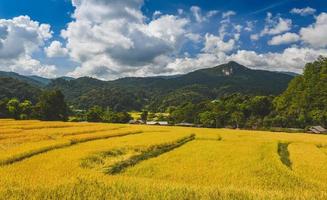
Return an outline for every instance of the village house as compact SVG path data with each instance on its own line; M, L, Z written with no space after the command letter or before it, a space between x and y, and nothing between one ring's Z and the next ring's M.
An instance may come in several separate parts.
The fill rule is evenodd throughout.
M309 132L311 133L320 134L327 133L327 130L321 126L313 126L309 128Z

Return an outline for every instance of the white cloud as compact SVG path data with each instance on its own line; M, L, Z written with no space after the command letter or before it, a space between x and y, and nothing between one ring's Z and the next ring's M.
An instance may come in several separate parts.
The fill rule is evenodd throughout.
M161 15L162 15L162 12L160 11L156 11L153 13L153 17L151 18L155 19Z
M316 11L316 9L309 7L305 7L307 8L301 8L303 9L298 8L294 8L289 12L292 14L297 14L302 16L313 15Z
M53 41L50 45L49 47L45 47L44 49L46 53L46 54L49 58L58 57L62 57L67 56L68 52L68 50L66 48L62 47L62 43L58 41Z
M316 17L316 22L313 24L307 27L303 28L301 28L300 32L301 38L304 42L312 46L312 47L319 48L327 47L327 13L321 13L320 15Z
M255 22L253 21L246 21L246 27L243 29L248 32L252 32L254 28L255 24Z
M138 74L144 76L162 70L169 60L168 58L177 55L184 42L190 39L196 40L197 36L191 33L187 28L190 23L188 19L170 15L162 15L152 21L146 22L141 10L143 4L143 0L129 0L125 1L117 0L97 0L96 2L85 0L73 1L75 8L73 16L75 20L68 24L67 29L62 31L62 36L68 41L66 46L72 59L82 65L69 74L73 76L83 76L87 75L107 79L111 79L123 76L134 75Z
M206 21L210 18L218 14L219 12L220 11L214 10L209 11L204 15L203 16L202 11L200 7L196 6L192 6L190 9L191 12L196 21L196 22L200 23Z
M201 12L201 8L197 6L192 6L190 9L190 10L192 13L196 21L196 22L200 23L206 20L207 19L203 16L202 16Z
M229 55L223 52L207 53L199 53L196 57L192 58L187 57L185 58L179 58L172 62L166 67L172 71L176 73L183 73L191 71L198 69L211 67L223 64L229 61L235 61L241 64L254 69L266 70L275 71L290 71L300 73L302 73L304 67L306 63L311 62L317 59L319 55L327 56L327 49L322 49L318 50L307 48L302 48L290 47L292 48L287 48L283 51L279 53L264 53L260 54L253 51L243 50L239 50L233 54Z
M21 16L11 19L0 19L0 70L9 71L13 71L24 74L33 74L47 76L54 76L55 66L43 65L37 60L32 57L35 52L39 51L46 41L52 37L52 33L48 24L41 24L35 21L33 21L27 16Z
M236 15L236 12L231 10L229 11L223 12L222 14L222 18L228 18L232 16Z
M257 69L261 69L275 71L291 71L301 73L306 63L316 60L319 55L327 56L327 50L325 49L316 50L308 48L302 48L290 47L279 53L267 53L259 54L253 51L240 50L236 53L228 57L228 60L234 60L246 66Z
M252 34L251 33L250 38L252 41L256 41L259 40L260 36L259 34Z
M269 45L275 45L288 44L296 42L300 40L299 34L298 36L296 33L291 33L290 32L280 35L275 36L269 41L268 42Z
M205 46L203 50L204 52L209 53L214 53L223 52L225 53L230 52L236 48L236 40L234 39L230 39L226 42L223 41L223 39L217 36L211 35L213 34L206 34L205 39Z
M217 10L213 10L209 11L206 15L208 18L212 17L218 14L220 12Z
M292 27L292 20L290 19L284 19L278 16L277 17L273 17L271 13L267 13L266 22L266 26L265 24L264 30L261 31L260 36L269 35L275 35L280 34L284 32L289 31Z

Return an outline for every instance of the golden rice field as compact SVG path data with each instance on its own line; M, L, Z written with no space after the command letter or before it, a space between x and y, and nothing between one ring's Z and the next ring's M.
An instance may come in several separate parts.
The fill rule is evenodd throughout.
M320 135L277 133L220 129L147 126L118 124L75 123L28 121L0 120L0 199L136 199L273 199L327 199L327 136Z

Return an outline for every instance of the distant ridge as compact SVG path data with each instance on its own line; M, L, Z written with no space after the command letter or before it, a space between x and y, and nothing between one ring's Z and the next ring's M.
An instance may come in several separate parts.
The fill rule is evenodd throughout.
M225 95L236 93L240 93L248 95L279 95L287 88L288 84L294 77L294 73L276 72L250 69L236 62L232 61L215 67L196 70L187 74L168 76L144 77L128 77L110 81L104 81L89 77L83 77L75 79L70 77L62 77L54 79L49 79L37 76L23 76L13 72L0 72L0 78L13 78L9 81L17 80L28 85L32 85L33 89L29 89L30 92L35 88L44 89L58 88L64 93L67 101L75 107L85 109L97 105L104 107L109 107L115 110L139 110L143 108L147 108L153 110L163 111L169 107L191 102L192 103L199 103L206 100L213 100ZM1 92L7 91L12 89L3 87ZM9 93L12 97L16 94ZM9 87L15 87L13 83Z

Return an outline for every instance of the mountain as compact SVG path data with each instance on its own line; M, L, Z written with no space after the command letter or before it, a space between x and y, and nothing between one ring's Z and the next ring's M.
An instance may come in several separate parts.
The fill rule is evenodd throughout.
M231 93L241 93L251 95L277 95L281 93L286 89L288 84L293 77L283 73L249 69L235 62L231 62L212 68L202 69L183 75L179 75L175 77L143 77L145 78L135 77L123 78L112 81L102 81L88 77L84 77L72 80L55 79L46 87L51 88L57 88L63 91L68 101L80 108L88 108L95 105L112 108L116 110L138 110L144 107L156 111L162 111L171 106L176 106L187 102L198 103L205 100L212 100Z
M45 86L51 83L51 79L46 78L38 76L32 75L34 76L26 76L29 78L44 86Z
M38 87L17 79L8 77L0 77L0 99L7 98L17 98L21 100L25 100L27 99L33 101L31 102L36 102L42 90Z
M148 77L131 77L123 78L111 81L103 81L88 77L83 77L76 79L68 77L63 77L55 79L49 79L36 76L24 76L11 72L0 72L0 77L3 83L6 79L9 82L2 85L0 98L7 96L12 97L16 96L20 98L30 97L35 100L37 94L43 89L51 89L56 88L61 90L64 94L68 102L78 108L86 109L96 105L104 107L109 107L115 110L138 110L146 108L152 111L165 111L168 107L175 106L191 102L195 104L207 100L213 100L228 94L237 93L252 95L279 95L286 89L288 84L295 76L284 73L250 69L235 62L228 63L211 68L197 70L183 75L168 76ZM31 94L31 91L35 92L35 95Z
M301 75L299 74L294 72L280 71L278 72L281 73L286 74L292 76L294 77L299 76Z
M49 84L50 80L48 79L36 76L24 76L14 72L8 72L0 71L0 77L3 78L11 78L22 81L23 82L33 85L33 86L42 87L47 86L45 85ZM48 80L49 80L49 82L45 81ZM47 82L47 84L44 83Z
M20 75L20 74L14 72L10 72L0 71L0 77L5 78L12 78L25 82L34 86L40 87L44 87L50 84L54 79L51 79L38 76L33 75L29 76ZM74 80L74 78L65 76L57 78L59 79L70 80Z

